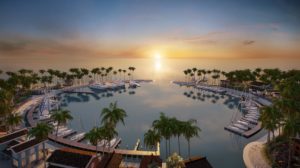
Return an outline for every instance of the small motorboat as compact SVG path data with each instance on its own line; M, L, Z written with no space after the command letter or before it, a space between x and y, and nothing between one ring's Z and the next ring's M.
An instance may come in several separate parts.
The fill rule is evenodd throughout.
M132 88L140 87L140 84L134 81L129 81L129 87Z

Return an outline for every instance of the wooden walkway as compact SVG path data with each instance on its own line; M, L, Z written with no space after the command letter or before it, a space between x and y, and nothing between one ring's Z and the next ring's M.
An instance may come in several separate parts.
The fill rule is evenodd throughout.
M100 152L110 153L114 151L116 153L124 155L141 156L149 156L153 155L155 156L159 156L160 154L159 150L157 151L140 151L136 150L118 149L113 149L121 142L120 138L110 149L101 147L98 147L97 151ZM96 146L86 144L74 141L60 137L56 137L56 136L52 134L48 134L48 139L57 143L70 147L78 149L87 151L96 152ZM159 148L159 143L158 145L158 150Z

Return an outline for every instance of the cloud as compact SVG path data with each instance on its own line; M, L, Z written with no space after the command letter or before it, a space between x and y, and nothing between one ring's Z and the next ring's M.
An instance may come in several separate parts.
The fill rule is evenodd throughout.
M256 42L253 40L245 40L244 42L243 40L243 45L252 45Z
M224 32L211 32L204 34L200 35L190 36L181 36L179 37L177 36L169 38L172 40L184 42L190 44L197 45L201 44L202 45L216 45L221 37L219 36L224 34Z
M27 43L21 42L14 42L0 41L0 51L7 52L11 52L15 51L24 50L26 47Z
M77 38L73 40L58 40L60 39L53 40L46 38L37 38L20 36L16 37L7 38L3 38L0 41L0 58L19 58L23 59L35 56L48 57L58 57L68 57L72 56L72 58L88 57L92 57L111 58L111 57L118 58L138 58L143 57L143 53L145 48L139 45L131 45L126 47L114 43L112 44L107 44L103 42L99 41L88 41L81 39Z
M27 40L17 39L15 40L4 40L0 41L0 52L2 55L11 56L16 56L23 55L21 56L40 54L46 55L57 54L81 54L88 51L89 50L86 46L79 44L66 44L64 43L51 40L43 39L33 39Z

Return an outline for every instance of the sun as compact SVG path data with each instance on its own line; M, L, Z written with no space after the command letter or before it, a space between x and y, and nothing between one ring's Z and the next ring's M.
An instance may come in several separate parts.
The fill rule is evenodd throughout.
M161 63L161 55L158 53L157 52L154 56L154 66L156 71L160 71L162 66Z

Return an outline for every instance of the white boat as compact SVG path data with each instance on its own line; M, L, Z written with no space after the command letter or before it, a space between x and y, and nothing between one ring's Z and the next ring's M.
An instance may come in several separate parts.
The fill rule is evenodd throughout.
M249 110L258 110L258 107L252 106L248 107L244 107L243 109L251 111Z
M78 134L77 134L70 138L70 140L75 141L82 139L85 135L87 133L83 132Z
M239 128L246 131L247 129L248 131L248 127L245 126L237 123L231 125L238 128Z
M246 118L248 118L258 121L259 117L251 116L246 116Z
M254 119L247 117L243 117L242 119L253 123L256 124L258 123L258 121Z
M105 140L101 140L98 144L98 146L102 146L106 144L104 143L108 142Z
M249 118L251 118L257 120L259 119L259 116L255 116L247 115L244 117Z
M261 115L259 114L251 113L253 114L248 114L244 115L246 116L259 117Z
M117 139L115 138L113 138L110 142L110 146L112 146L116 143Z
M109 88L109 86L104 84L99 83L95 83L91 85L90 84L89 88L99 90L105 90Z
M253 127L252 124L249 123L249 122L238 120L237 123L238 123L245 126L249 128L252 128Z
M245 132L246 131L242 130L239 128L233 126L229 126L226 128L230 130L241 134Z
M249 113L246 114L255 115L261 115L257 112L251 112Z
M58 137L64 136L69 134L73 132L73 130L72 129L68 129L64 131L63 131L60 133L58 133Z
M136 88L136 87L140 87L140 84L134 81L129 81L129 87Z
M117 88L124 88L125 87L125 83L123 82L116 82L113 84L115 84Z

